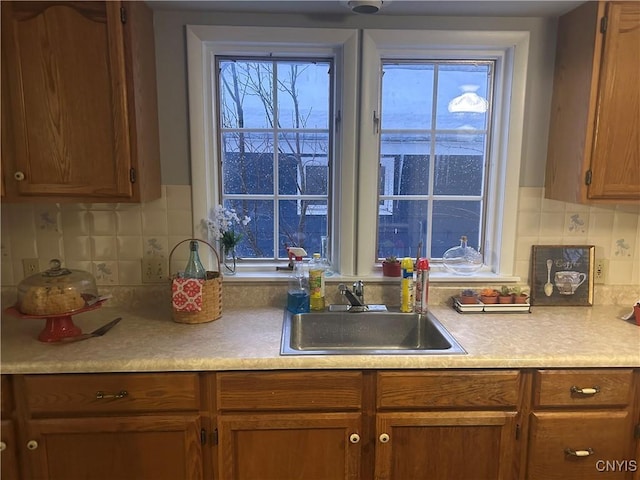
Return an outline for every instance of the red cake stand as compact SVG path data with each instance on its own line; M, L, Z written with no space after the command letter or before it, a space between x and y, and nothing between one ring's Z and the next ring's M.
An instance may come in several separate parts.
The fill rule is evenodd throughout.
M46 324L44 328L37 337L39 341L48 343L57 342L64 338L79 336L83 331L73 323L72 316L100 308L106 299L102 299L91 305L69 312L52 315L31 315L21 313L15 305L6 309L5 313L21 319L46 319Z

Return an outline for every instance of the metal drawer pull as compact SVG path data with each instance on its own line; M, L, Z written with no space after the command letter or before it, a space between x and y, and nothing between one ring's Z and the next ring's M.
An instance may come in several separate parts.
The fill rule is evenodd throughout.
M384 433L379 436L379 441L382 443L388 443L390 439L389 435L385 433Z
M100 391L96 392L96 399L118 399L126 397L129 393L125 390L123 390L116 394L105 394L104 392Z
M595 395L595 394L600 392L600 388L599 386L595 386L591 388L580 388L574 385L570 389L571 393L575 394L590 395Z
M5 442L4 441L0 441L0 452L6 450L7 446Z
M565 448L565 454L577 457L585 457L593 455L594 453L593 449L589 448L585 450L573 450L569 448Z
M27 442L27 449L32 450L34 450L38 448L38 442L34 440L31 440Z
M351 443L356 444L360 441L360 436L356 433L354 433L350 435L349 439Z
M25 179L25 175L24 173L20 171L16 171L14 174L14 179L18 181L22 181Z

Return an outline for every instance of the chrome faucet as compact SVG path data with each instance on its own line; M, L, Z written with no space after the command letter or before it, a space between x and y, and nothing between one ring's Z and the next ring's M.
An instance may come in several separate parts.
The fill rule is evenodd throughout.
M339 284L338 287L340 294L346 297L350 304L349 311L358 312L366 311L367 307L364 300L364 282L360 280L353 283L353 291L349 290L347 286L343 284Z

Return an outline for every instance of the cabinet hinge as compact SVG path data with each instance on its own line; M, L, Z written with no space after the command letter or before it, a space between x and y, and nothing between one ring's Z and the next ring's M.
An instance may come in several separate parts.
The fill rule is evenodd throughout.
M600 33L605 33L607 29L608 21L608 17L605 16L601 18L600 25Z
M639 439L640 439L640 424L638 424L635 426L634 433L634 438Z
M585 185L591 185L592 179L592 170L590 169L586 171L585 178Z
M136 183L136 172L134 168L130 168L129 176L130 178L130 183Z
M200 437L201 445L205 445L206 443L207 438L207 434L205 429L201 429L200 433Z
M218 430L217 428L213 430L212 435L212 441L213 445L218 445Z
M124 7L120 7L120 15L121 23L126 24L127 19L126 14L126 10Z
M520 436L521 428L520 424L516 424L515 435L515 439L518 440L519 440Z

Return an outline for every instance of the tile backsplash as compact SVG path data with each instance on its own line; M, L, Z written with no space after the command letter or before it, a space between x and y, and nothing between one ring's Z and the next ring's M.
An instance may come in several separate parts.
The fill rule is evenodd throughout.
M22 258L38 258L41 270L47 268L49 259L61 258L66 266L90 271L95 275L97 283L104 286L129 286L142 285L141 258L159 255L168 258L170 249L180 241L192 236L191 188L187 185L167 185L162 187L162 198L143 204L2 204L0 247L1 261L1 281L3 287L17 285L23 277ZM543 188L521 186L519 196L515 273L526 283L529 277L531 246L535 244L559 245L564 244L596 245L596 258L608 259L607 285L614 286L619 285L630 286L640 297L640 206L595 207L573 204L543 199ZM174 255L175 266L186 262L187 248Z
M23 279L22 258L38 258L41 270L48 268L48 261L53 258L61 258L66 266L93 272L98 285L142 285L142 270L141 261L143 257L159 255L168 258L171 247L180 241L192 236L191 186L169 185L162 187L161 199L141 204L2 204L1 259L1 280L3 286L15 285ZM173 258L183 264L186 259L185 252Z

